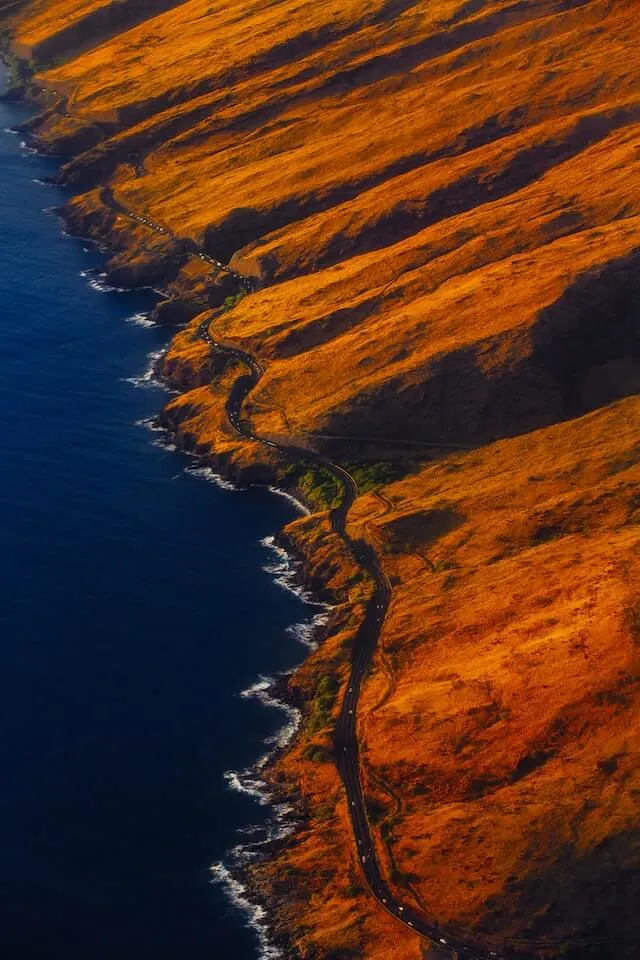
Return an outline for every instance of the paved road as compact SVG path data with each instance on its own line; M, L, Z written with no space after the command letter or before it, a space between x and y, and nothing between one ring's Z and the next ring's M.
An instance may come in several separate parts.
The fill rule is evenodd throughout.
M351 673L334 732L336 762L345 787L353 830L363 873L371 892L381 906L397 920L438 948L454 957L482 960L512 957L524 960L553 955L555 951L570 944L567 940L525 940L518 938L501 939L488 936L466 935L461 931L453 932L400 901L389 889L381 872L368 819L360 775L356 724L358 703L363 681L371 662L392 597L392 588L371 546L350 537L346 529L347 515L358 494L356 481L344 468L311 450L261 437L242 418L243 403L264 374L263 366L252 354L217 339L212 331L212 322L209 316L200 323L199 336L215 350L241 361L248 369L248 373L237 378L230 391L226 406L228 420L233 429L243 437L280 450L293 460L307 459L331 472L344 492L340 504L330 511L331 527L349 547L361 568L367 572L374 584L374 591L353 643ZM582 939L570 941L573 946L595 945L593 940Z
M345 530L348 513L357 495L357 485L353 477L340 466L308 449L264 439L253 431L241 417L244 400L262 377L264 370L256 358L246 352L216 339L211 330L211 322L208 316L200 325L199 336L219 353L229 355L245 364L250 372L238 378L232 386L227 402L227 414L230 426L243 437L277 448L294 460L299 459L315 462L331 472L343 490L342 502L330 512L331 527L349 546L359 564L373 580L374 592L353 644L351 674L335 728L334 739L337 765L346 790L350 814L363 873L373 894L382 906L398 920L433 943L442 947L445 943L464 957L483 959L489 954L479 953L464 942L451 939L434 923L429 923L395 898L386 885L381 873L367 816L360 775L356 729L357 707L363 681L372 658L391 599L392 588L369 545L352 539Z
M374 591L353 643L351 674L335 728L334 739L337 765L345 787L350 815L363 874L371 892L382 907L397 920L440 950L465 960L516 957L520 960L538 960L543 956L551 957L563 947L593 945L597 942L610 944L614 941L574 940L530 940L473 935L443 927L399 900L386 884L379 866L367 813L360 775L356 721L358 703L363 681L373 656L392 597L392 588L372 548L363 541L354 541L346 531L347 514L357 496L357 485L353 477L339 465L306 448L273 441L256 434L242 417L243 403L265 372L258 360L246 351L217 340L211 329L211 318L207 317L200 325L199 336L215 350L239 360L247 367L248 373L237 378L230 391L226 405L227 417L232 428L243 437L280 450L293 460L302 459L316 463L331 472L343 490L342 502L330 512L331 527L349 547L362 569L368 573L374 584ZM235 277L240 287L248 293L255 289L255 282L206 254L192 241L179 238L170 230L145 217L134 214L115 199L109 187L102 190L103 201L117 212L185 245L188 253Z
M255 288L255 284L252 279L244 276L227 265L205 253L192 238L182 238L177 236L175 232L145 216L136 214L115 198L111 187L105 186L101 191L101 199L104 204L117 213L140 224L144 225L157 234L164 236L182 245L188 254L204 262L221 272L226 273L235 279L241 288L247 292L252 292Z

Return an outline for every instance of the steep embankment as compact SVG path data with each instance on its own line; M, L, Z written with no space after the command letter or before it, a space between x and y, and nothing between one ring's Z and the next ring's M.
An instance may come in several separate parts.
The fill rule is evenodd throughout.
M158 311L164 322L186 322L164 361L164 370L184 391L164 414L185 445L210 454L235 477L295 480L321 508L338 492L311 462L293 470L276 451L236 435L225 417L225 396L236 374L197 335L210 314L218 337L258 356L265 372L243 408L255 434L327 452L357 477L362 495L349 515L349 532L373 542L395 589L360 709L361 760L381 864L402 899L439 920L508 937L552 940L588 937L605 945L576 948L578 957L632 957L640 935L634 904L640 856L633 829L638 817L638 623L637 424L640 377L640 37L636 0L434 0L354 0L337 5L186 0L147 20L144 5L96 0L30 0L5 17L15 52L57 65L37 70L35 83L49 91L49 109L32 128L42 147L63 156L62 178L81 192L66 213L75 228L110 244L112 276L120 282L165 284L174 297ZM309 706L306 733L273 773L306 809L306 828L257 877L303 956L420 957L420 944L366 895L331 749L331 730L366 589L321 512L286 531L315 582L333 589L340 602L329 637L291 682ZM197 245L256 281L257 291L241 298L232 278L189 255ZM127 209L165 228L164 234L126 215Z

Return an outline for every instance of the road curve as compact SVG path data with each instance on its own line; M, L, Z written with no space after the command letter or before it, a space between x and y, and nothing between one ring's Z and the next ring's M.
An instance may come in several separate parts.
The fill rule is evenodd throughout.
M309 449L261 437L242 418L243 403L264 374L263 367L254 356L239 348L218 340L212 332L211 317L207 316L199 326L199 337L216 351L240 361L247 367L248 373L237 378L231 387L226 404L227 417L231 426L240 436L280 450L292 459L312 461L332 473L343 490L341 503L330 511L331 528L350 549L358 564L372 579L374 590L353 643L351 673L335 727L334 738L336 764L345 788L354 837L364 877L371 893L383 909L406 927L446 954L470 960L516 957L520 960L534 960L561 948L614 943L611 939L601 941L587 938L530 940L519 938L504 938L474 934L440 925L399 900L388 887L381 872L367 815L360 773L356 727L357 709L363 681L373 656L392 597L392 588L371 545L350 537L346 529L347 515L357 496L357 482L344 468ZM112 190L106 186L101 193L103 202L118 213L182 244L187 253L234 277L242 289L249 293L256 289L256 283L202 251L193 240L180 238L167 228L146 217L135 214L114 198ZM423 444L440 449L444 444ZM451 443L450 448L465 449Z
M209 316L200 323L199 336L217 352L241 361L248 369L248 374L238 377L232 386L226 404L227 418L232 428L242 437L276 448L295 461L302 459L316 463L332 473L344 492L340 504L329 512L331 527L349 547L359 565L372 578L374 591L353 643L351 671L347 689L342 702L334 733L336 763L345 787L354 836L363 872L370 890L383 908L400 922L435 945L449 947L461 956L482 960L487 956L459 939L454 940L433 923L429 923L395 897L385 883L379 865L368 819L360 775L356 729L357 708L363 681L372 658L391 599L392 588L371 547L362 541L354 541L346 531L346 522L349 511L357 496L357 482L344 468L310 450L264 438L254 432L241 415L244 401L262 377L264 371L258 360L247 352L218 340L212 333L211 320Z

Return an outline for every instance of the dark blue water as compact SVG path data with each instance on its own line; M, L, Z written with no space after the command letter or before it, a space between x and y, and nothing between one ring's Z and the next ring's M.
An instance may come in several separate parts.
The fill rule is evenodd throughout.
M310 613L298 599L282 590L261 567L271 559L259 541L293 516L292 506L265 491L229 493L185 471L186 459L153 445L153 434L136 423L155 414L167 397L160 387L141 388L126 380L145 370L148 354L165 346L166 333L124 321L153 304L151 294L96 293L80 273L101 263L77 241L62 238L57 220L42 209L62 202L61 192L32 182L52 171L52 162L21 151L19 138L0 132L0 528L0 956L5 960L46 960L256 958L256 938L210 879L209 866L239 840L235 830L264 816L254 801L229 789L222 773L248 764L262 752L262 739L282 724L282 715L237 695L261 673L271 673L301 660L302 650L285 629ZM25 117L25 108L0 106L0 130Z

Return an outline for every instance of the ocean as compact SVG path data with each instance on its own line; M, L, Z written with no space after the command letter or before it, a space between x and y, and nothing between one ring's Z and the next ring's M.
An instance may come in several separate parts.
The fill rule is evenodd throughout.
M293 504L262 489L235 492L220 485L191 459L173 451L148 425L169 395L151 374L152 361L167 344L168 334L145 319L156 300L153 292L108 292L99 280L103 257L80 240L65 237L51 208L64 202L63 190L37 182L55 170L54 161L31 153L9 129L29 114L25 106L0 104L0 405L4 416L0 446L0 529L1 533L0 628L0 956L5 960L226 960L249 960L278 954L255 933L250 915L233 905L225 867L227 851L252 835L259 840L275 816L249 774L241 775L294 718L270 705L265 678L291 668L304 657L303 639L319 610L286 588L286 563L270 549L268 537L296 515Z

